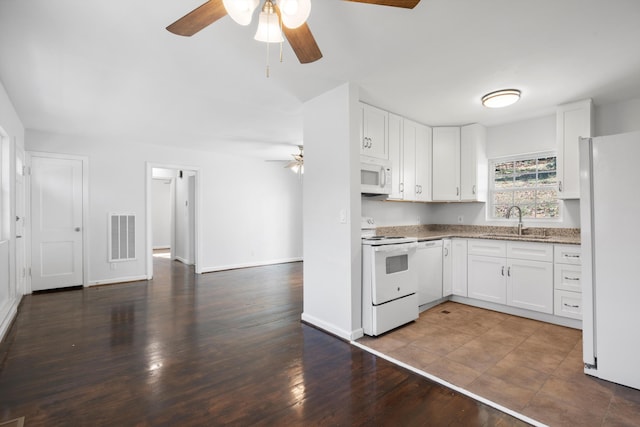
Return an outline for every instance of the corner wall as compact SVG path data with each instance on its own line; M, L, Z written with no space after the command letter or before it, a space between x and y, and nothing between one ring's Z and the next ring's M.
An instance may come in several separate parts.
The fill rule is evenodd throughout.
M303 212L304 220L304 307L302 319L345 339L354 339L362 336L361 319L361 251L360 230L359 147L358 143L360 119L357 88L348 83L304 103L305 166Z

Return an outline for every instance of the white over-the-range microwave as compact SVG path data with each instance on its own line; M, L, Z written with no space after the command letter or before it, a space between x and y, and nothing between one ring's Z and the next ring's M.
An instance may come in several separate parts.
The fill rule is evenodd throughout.
M391 162L387 160L384 160L362 156L361 159L360 176L361 184L361 192L363 196L388 196L391 192L392 175L391 168Z

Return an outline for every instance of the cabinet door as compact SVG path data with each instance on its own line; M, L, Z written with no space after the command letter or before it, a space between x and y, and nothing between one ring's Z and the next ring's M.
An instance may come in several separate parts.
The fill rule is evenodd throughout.
M382 159L388 159L388 114L386 111L361 103L363 111L362 121L361 150L361 154Z
M403 186L404 188L403 173L403 118L394 114L389 114L389 119L388 123L389 127L388 145L389 147L389 159L391 163L392 173L392 185L389 199L402 200L404 197Z
M467 240L463 239L453 239L451 243L451 248L452 258L451 262L452 268L451 278L452 284L452 294L467 297L468 293L467 286Z
M506 259L504 258L475 255L468 255L468 297L492 302L500 304L506 304Z
M562 199L580 199L578 142L580 137L590 137L592 134L593 124L593 102L589 99L583 101L562 105L557 108L556 123L557 165L558 191L558 197Z
M417 201L419 194L416 179L416 134L415 127L411 125L409 121L403 119L403 197L404 200Z
M451 295L453 292L453 264L452 247L452 243L451 239L444 239L443 242L443 296L445 297ZM465 263L465 273L466 271L466 261ZM465 290L466 292L466 285ZM466 273L465 276L466 279Z
M547 262L534 261L514 259L507 259L507 304L511 306L518 307L530 310L552 314L553 312L553 263Z
M460 199L464 201L486 201L487 194L488 172L488 168L486 154L486 130L482 125L476 124L461 127L460 148Z
M431 175L431 171L430 167L431 163L432 139L431 128L418 124L414 123L410 126L415 132L415 175L417 192L416 197L416 201L432 201Z
M460 200L460 127L434 127L432 131L433 133L433 152L432 163L433 179L433 190L432 197L434 201L455 201Z

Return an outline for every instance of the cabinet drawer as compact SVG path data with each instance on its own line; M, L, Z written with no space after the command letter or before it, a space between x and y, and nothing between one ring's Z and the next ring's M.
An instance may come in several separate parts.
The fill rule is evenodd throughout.
M581 245L554 245L554 259L555 263L572 264L577 265L581 264Z
M497 257L506 257L506 242L502 241L485 239L468 239L468 254L471 255L494 256Z
M568 264L554 264L554 288L556 289L574 292L581 292L581 266Z
M554 315L561 316L581 320L582 318L582 294L577 292L573 292L561 290L554 290Z
M538 261L551 262L553 261L553 245L543 243L517 242L509 241L507 244L507 257L510 258Z

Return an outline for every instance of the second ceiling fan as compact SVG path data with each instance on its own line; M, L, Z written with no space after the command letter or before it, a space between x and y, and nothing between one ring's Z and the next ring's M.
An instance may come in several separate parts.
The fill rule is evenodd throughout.
M283 33L301 63L310 63L322 58L322 54L306 22L310 9L310 0L264 0L256 39L269 42L282 40L270 38L270 34L260 34L261 27L268 28L266 24L277 24L280 28L280 21ZM175 34L185 36L191 36L228 14L238 23L242 25L248 25L251 21L253 13L259 4L260 0L210 0L168 26L167 30ZM344 0L355 2L412 9L418 4L420 0Z

